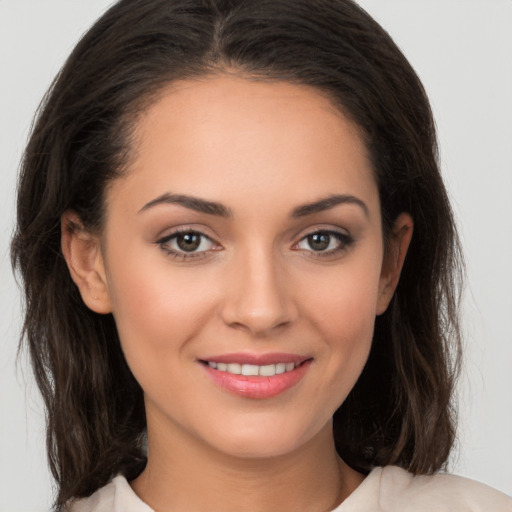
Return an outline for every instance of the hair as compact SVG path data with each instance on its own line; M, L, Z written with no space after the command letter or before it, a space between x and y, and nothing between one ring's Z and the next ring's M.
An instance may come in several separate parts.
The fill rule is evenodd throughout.
M414 221L414 234L395 294L387 311L376 319L372 351L358 382L334 416L335 443L340 456L355 469L365 473L380 465L396 464L416 474L428 474L445 467L455 436L452 392L458 367L460 343L458 309L462 262L454 220L439 169L434 121L425 91L409 63L387 33L352 0L122 0L111 7L80 40L42 101L21 165L17 206L17 225L12 244L12 263L21 275L25 294L25 316L21 341L28 346L35 376L46 406L48 458L58 489L55 505L60 510L69 498L88 496L120 472L133 479L143 469L146 459L143 443L145 424L143 393L126 364L113 317L92 312L84 304L68 270L60 247L62 214L67 210L76 211L86 229L101 231L104 220L104 198L107 185L127 170L137 119L167 85L178 80L200 78L225 72L310 86L328 95L346 116L359 126L368 150L379 191L385 240L389 239L392 224L401 212L409 212Z

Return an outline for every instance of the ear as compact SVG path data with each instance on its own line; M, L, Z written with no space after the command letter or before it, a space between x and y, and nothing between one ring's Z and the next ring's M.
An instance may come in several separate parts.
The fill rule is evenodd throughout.
M407 252L412 236L414 223L411 217L408 213L403 213L398 216L393 227L385 252L379 284L379 294L376 314L379 315L385 312L392 298L398 283Z
M86 230L77 214L71 211L66 211L61 218L61 248L71 276L78 288L84 302L92 311L102 314L110 313L112 309L108 290L105 270L99 237Z

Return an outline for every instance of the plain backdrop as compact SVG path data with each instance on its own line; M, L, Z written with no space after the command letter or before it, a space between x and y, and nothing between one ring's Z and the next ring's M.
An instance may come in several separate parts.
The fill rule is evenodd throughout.
M409 59L423 81L431 100L438 127L443 171L454 205L466 255L468 274L464 313L466 360L459 393L460 419L459 441L451 462L452 472L482 481L512 495L512 59L512 0L360 0L361 4L387 29ZM79 37L111 2L103 0L0 0L0 391L0 512L32 512L49 510L52 497L52 485L46 464L44 446L44 415L39 396L24 357L15 365L17 340L21 321L20 294L11 273L8 250L14 215L16 172L34 112L44 92Z

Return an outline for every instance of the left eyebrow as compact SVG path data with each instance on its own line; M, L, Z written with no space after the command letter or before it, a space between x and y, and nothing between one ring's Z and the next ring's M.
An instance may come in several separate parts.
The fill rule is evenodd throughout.
M144 205L138 212L139 213L161 204L177 204L192 210L211 215L223 217L232 217L232 212L222 204L187 195L165 193Z
M353 204L359 206L368 218L369 212L367 205L360 199L355 196L346 194L340 194L338 195L332 195L317 201L299 206L294 209L291 214L291 217L296 218L305 216L331 209L340 204Z

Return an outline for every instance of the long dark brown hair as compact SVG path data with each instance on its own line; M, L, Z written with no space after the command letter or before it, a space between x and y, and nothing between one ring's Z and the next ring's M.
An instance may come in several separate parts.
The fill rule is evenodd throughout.
M414 234L396 293L387 311L377 319L370 357L355 387L334 416L335 443L340 456L355 469L365 472L378 465L397 464L416 474L428 474L444 467L454 440L454 420L451 400L460 344L457 311L461 259L452 213L439 170L434 125L429 104L419 79L390 37L372 18L350 0L121 0L102 16L77 45L42 102L22 163L17 204L17 226L12 245L12 261L22 278L26 302L23 336L47 410L47 446L51 470L58 484L57 510L70 498L88 496L119 472L133 479L144 467L145 416L142 391L126 364L112 315L98 315L87 308L71 279L60 248L61 216L67 209L76 211L87 230L102 230L105 186L124 172L130 157L133 128L141 112L173 81L229 71L247 76L305 84L327 93L339 108L362 129L380 194L385 239L398 213L409 212L414 220Z

